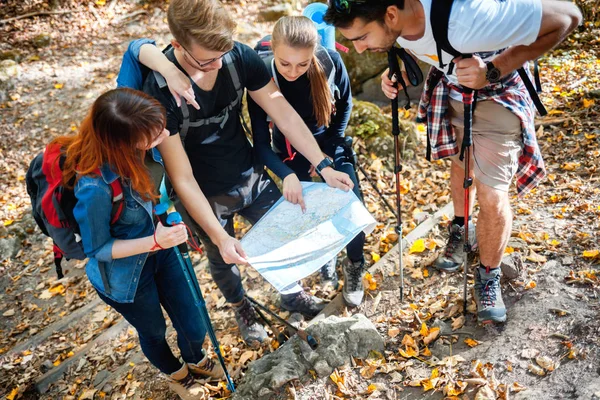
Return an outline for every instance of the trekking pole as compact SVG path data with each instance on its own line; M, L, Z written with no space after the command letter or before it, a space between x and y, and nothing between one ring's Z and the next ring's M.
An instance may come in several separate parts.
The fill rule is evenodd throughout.
M472 132L473 114L473 109L475 96L475 92L472 88L463 87L462 95L464 107L464 131L463 140L461 148L460 160L464 162L464 179L463 183L464 195L464 241L463 245L464 255L464 271L463 294L464 305L463 306L463 313L466 314L467 306L467 278L471 248L469 237L470 192L470 187L472 186L473 180L470 176L471 147L473 142ZM471 55L467 55L463 58L469 58Z
M283 332L278 330L274 325L273 322L264 315L260 308L255 308L255 310L259 316L269 327L273 333L276 337L276 339L279 345L281 345L286 342L288 338Z
M183 271L187 283L191 291L194 302L199 311L204 324L220 364L223 369L228 388L232 393L235 392L235 387L226 367L225 361L222 355L218 341L208 313L201 289L196 278L192 264L189 256L187 244L184 242L177 246L174 250L177 256ZM164 226L172 226L183 222L181 216L177 211L167 215L168 205L164 203L160 203L155 208L155 213Z
M401 206L400 179L402 168L400 161L399 136L400 132L399 124L398 101L398 95L391 100L392 114L392 133L394 137L394 168L396 187L396 200L397 220L396 231L398 235L398 246L400 277L400 301L403 302L404 290L404 275L402 255L402 233L403 229L402 225ZM393 48L388 52L389 76L390 80L395 75L397 80L401 82L403 87L407 86L402 78L397 56ZM398 88L397 81L393 87Z
M246 297L252 304L266 312L277 320L289 329L296 333L299 337L309 345L312 350L316 350L318 347L318 343L314 337L306 332L304 329L298 328L294 326L274 312L269 309L263 305L259 303L250 296L246 295Z

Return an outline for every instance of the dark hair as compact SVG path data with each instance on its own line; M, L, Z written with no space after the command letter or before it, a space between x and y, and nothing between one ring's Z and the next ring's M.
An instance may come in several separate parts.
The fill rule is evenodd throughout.
M81 125L77 135L62 136L54 139L53 143L57 143L66 149L66 158L63 170L63 179L66 185L75 177L96 174L96 169L106 163L121 177L129 179L133 188L147 201L157 197L154 184L144 163L145 150L140 148L140 144L150 144L165 128L166 119L165 110L159 102L143 92L125 88L109 90L97 98Z
M330 0L328 9L324 17L325 22L339 28L346 28L352 25L356 18L361 18L365 23L369 23L373 21L377 21L383 23L385 14L389 6L395 6L399 9L404 9L404 0Z

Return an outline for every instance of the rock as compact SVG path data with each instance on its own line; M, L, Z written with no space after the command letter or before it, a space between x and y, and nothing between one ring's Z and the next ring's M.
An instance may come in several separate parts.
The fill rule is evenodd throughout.
M594 89L596 90L592 90L587 93L588 95L589 96L593 98L600 98L600 89Z
M0 92L14 89L14 84L16 79L19 75L19 69L18 65L15 61L10 59L0 61Z
M513 252L503 257L500 266L502 274L503 279L508 280L513 280L519 277L521 272L523 269L523 264L521 254L517 252Z
M353 94L357 95L363 91L363 83L371 79L379 76L387 67L387 53L375 53L366 51L361 54L357 53L352 43L346 39L337 30L336 35L336 41L349 48L348 53L340 52L341 56L349 75Z
M284 16L288 16L293 14L293 8L291 4L287 3L284 3L268 7L260 11L259 12L259 17L261 21L270 22L275 22L280 18Z
M20 248L20 241L15 237L0 239L0 263L10 258L15 256L18 252Z
M372 351L384 352L384 341L371 322L361 313L348 318L343 318L332 316L308 327L306 331L318 340L320 346L314 351L296 335L276 351L261 358L251 363L233 398L238 400L268 396L275 390L281 387L288 382L307 375L309 370L313 370L321 377L328 376L336 368L350 363L352 357L366 359Z
M18 62L22 59L21 53L17 50L6 50L0 52L0 61L5 60L12 60L16 62Z
M49 34L45 33L41 33L37 35L32 39L32 43L35 48L41 48L49 46L52 40L51 36Z
M94 387L98 386L104 382L108 377L110 375L108 371L106 369L102 369L96 374L93 380L93 385Z
M574 263L574 258L571 256L564 256L562 260L562 264L566 266L571 265Z

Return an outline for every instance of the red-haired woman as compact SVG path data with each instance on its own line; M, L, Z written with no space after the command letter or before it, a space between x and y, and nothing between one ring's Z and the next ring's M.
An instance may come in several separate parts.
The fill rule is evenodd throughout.
M197 398L203 388L194 382L194 377L218 379L224 375L221 367L208 358L203 348L206 331L173 247L187 240L187 233L184 226L165 227L153 221L153 206L159 197L159 189L164 173L161 154L154 148L168 136L165 126L165 112L160 103L144 93L129 89L116 89L103 94L94 102L77 135L60 137L54 140L66 149L64 172L65 183L75 176L74 192L78 201L73 212L80 229L84 250L89 259L86 269L87 275L101 299L125 317L137 330L142 350L151 363L169 377L170 386L184 399ZM185 200L200 202L199 210L204 207L206 217L200 223L217 238L225 234L199 189L194 197ZM110 183L119 178L123 186L124 208L118 220L111 225L112 196ZM177 333L178 345L183 362L174 356L165 338L166 326L161 307L166 310ZM232 237L229 245L237 245Z

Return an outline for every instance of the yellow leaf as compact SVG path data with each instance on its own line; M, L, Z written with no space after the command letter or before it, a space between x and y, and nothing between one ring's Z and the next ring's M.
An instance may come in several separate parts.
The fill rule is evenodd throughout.
M468 346L472 348L475 347L481 343L475 340L470 338L466 338L464 341Z
M423 271L423 277L427 278L429 275L429 271L426 267Z
M12 389L12 391L6 396L6 400L14 400L19 391L19 387L17 386L16 388Z
M429 330L429 334L423 339L423 342L428 345L430 343L438 337L440 332L440 328L438 327L434 327Z
M597 135L595 134L589 134L585 133L584 135L586 139L591 140L596 139Z
M583 106L584 108L588 108L595 104L595 101L592 99L583 99Z
M530 281L525 285L525 289L527 290L530 289L534 289L537 285L535 281L532 280Z
M530 261L539 263L543 263L547 261L547 259L546 257L536 253L532 250L530 248L530 254L525 258Z
M364 278L363 278L366 283L367 289L372 291L377 289L377 283L375 279L370 273L366 273Z
M418 306L416 304L412 303L411 304L410 302L409 307L414 310L418 310Z
M64 85L63 83L56 83L54 86L55 89L62 89Z
M115 78L116 74L111 72L112 73L108 73L106 76L107 79L111 79Z
M420 253L424 251L425 249L425 244L423 239L418 239L412 244L409 250L410 255L411 254L416 253Z
M373 262L378 262L380 259L380 255L374 252L371 252L371 254Z
M424 391L428 391L432 389L434 387L430 379L424 379L426 380L422 380L421 383L422 386Z
M550 245L552 246L556 246L560 245L560 242L558 240L554 239L550 241Z
M399 186L401 195L402 194L406 194L411 190L412 186L412 185L411 181L405 180L401 180Z
M576 170L580 165L580 163L574 162L565 162L561 167L563 170L572 171Z
M514 252L514 248L513 248L509 246L507 246L504 251L505 254L510 254Z
M8 226L12 224L15 221L13 220L5 220L3 223L4 226Z
M59 360L57 360L53 362L53 365L56 367L60 365L61 363L61 361Z
M401 343L403 345L411 347L417 347L415 340L410 335L406 334L405 335Z
M104 6L106 4L106 0L95 0L95 4L99 6Z
M425 337L429 334L429 330L426 324L423 321L420 331L421 336Z
M560 110L550 110L548 113L548 115L552 115L563 114L564 112Z
M426 357L430 357L432 354L428 347L425 347L421 352L422 355Z
M370 384L367 389L369 393L370 393L374 392L377 388L376 385L372 384Z
M426 132L426 126L423 124L418 124L417 126L417 130L422 133Z
M70 351L67 353L67 357L70 357L74 356L74 352L72 351Z
M583 252L583 257L586 258L596 258L600 254L600 250L596 249L592 250L587 250Z

